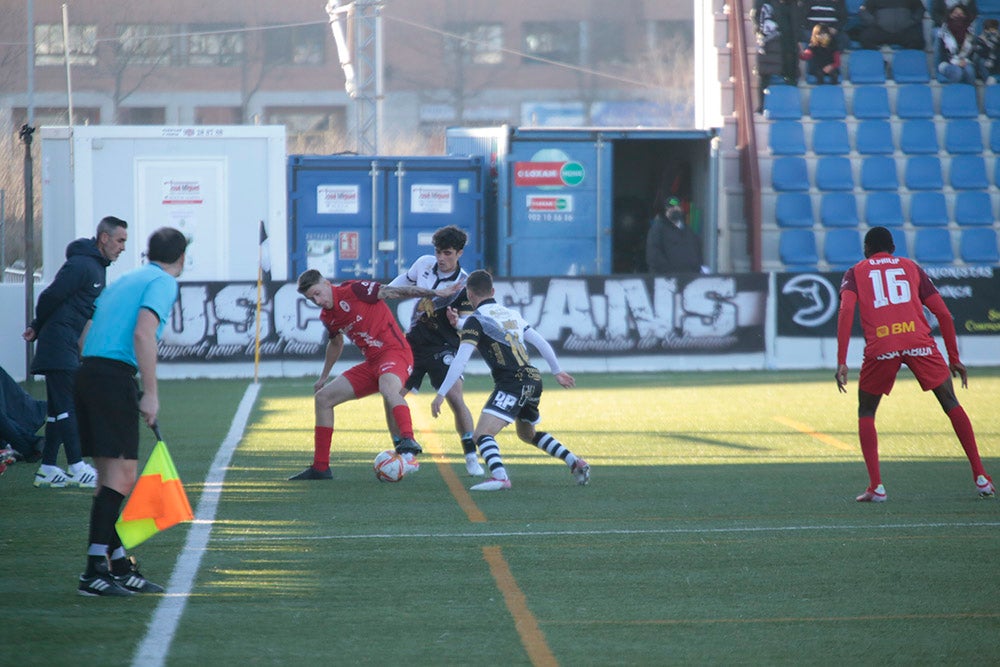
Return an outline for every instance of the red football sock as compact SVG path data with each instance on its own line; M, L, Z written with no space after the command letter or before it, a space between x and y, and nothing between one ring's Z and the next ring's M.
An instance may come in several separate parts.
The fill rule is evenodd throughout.
M858 420L858 427L860 444L870 480L870 489L874 490L881 482L879 466L878 449L878 438L874 417L860 417Z
M404 438L414 439L411 415L409 408L407 404L392 407L392 413L400 432L400 436Z
M324 471L329 469L330 454L332 440L333 428L316 426L314 429L314 457L313 468L319 471Z
M985 469L981 461L972 425L963 407L959 405L947 413L956 434L972 467L973 476L986 475Z

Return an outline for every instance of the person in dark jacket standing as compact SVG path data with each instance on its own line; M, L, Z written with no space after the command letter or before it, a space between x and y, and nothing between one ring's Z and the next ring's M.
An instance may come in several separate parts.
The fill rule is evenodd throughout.
M83 461L73 400L73 390L80 359L79 341L86 324L93 314L95 301L106 285L106 269L124 251L127 238L127 222L109 215L99 222L95 237L77 239L67 246L66 259L52 282L38 297L35 317L22 334L27 342L36 341L36 349L31 368L32 373L46 376L47 415L42 462L35 476L34 486L42 488L61 488L67 486L95 488L96 472L93 467ZM65 472L56 465L60 444L64 446L68 466Z
M684 212L677 197L671 197L666 201L665 206L661 204L651 223L646 242L646 259L649 272L656 274L685 273L696 273L702 271L702 251L700 238L686 225Z

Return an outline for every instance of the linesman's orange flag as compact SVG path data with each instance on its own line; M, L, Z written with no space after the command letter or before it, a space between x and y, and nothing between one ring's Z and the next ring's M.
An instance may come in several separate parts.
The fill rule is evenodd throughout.
M130 549L157 533L181 522L194 519L192 510L175 467L165 443L160 436L157 425L153 424L153 429L157 442L116 524L117 531L125 548Z

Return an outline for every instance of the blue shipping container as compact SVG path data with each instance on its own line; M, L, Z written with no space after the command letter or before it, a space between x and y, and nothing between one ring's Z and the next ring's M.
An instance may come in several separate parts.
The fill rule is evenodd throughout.
M494 181L489 192L496 202L496 235L487 239L500 276L595 275L617 273L643 273L645 269L645 235L655 202L676 194L684 203L692 228L702 236L705 263L714 266L716 237L716 134L712 131L693 130L590 128L518 128L503 126L492 128L448 128L445 143L448 154L480 156L488 161Z
M318 269L324 276L337 281L355 278L391 279L408 268L421 255L434 253L431 236L440 227L453 224L464 230L469 236L460 264L469 271L484 265L484 187L487 181L483 158L477 157L294 156L288 159L289 273L294 276L309 268Z

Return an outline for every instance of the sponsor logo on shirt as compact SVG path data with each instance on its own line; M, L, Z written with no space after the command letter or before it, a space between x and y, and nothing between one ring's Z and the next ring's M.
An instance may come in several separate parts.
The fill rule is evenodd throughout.
M912 320L908 322L896 322L889 325L883 325L876 327L876 338L883 338L890 335L896 335L908 333L913 333L916 331L915 322Z

